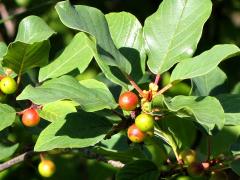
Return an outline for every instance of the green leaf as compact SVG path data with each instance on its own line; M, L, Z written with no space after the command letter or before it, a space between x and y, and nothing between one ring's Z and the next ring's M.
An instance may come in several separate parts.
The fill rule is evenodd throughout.
M1 61L4 55L7 51L7 46L4 42L0 42L0 61Z
M240 105L239 107L240 101L240 95L238 94L233 95L229 94L223 94L225 95L221 95L217 96L217 98L220 102L224 110L225 114L225 125L240 125Z
M234 87L231 92L231 94L240 94L240 82L238 82Z
M65 118L67 114L71 113L76 112L75 104L71 101L57 101L55 102L54 102L44 105L41 111L40 112L40 117L47 120L51 122L56 121L60 119L64 119Z
M193 0L164 0L160 5L158 10L152 15L146 19L144 27L144 35L147 45L146 49L148 54L148 65L151 71L156 74L161 74L169 69L175 64L183 59L191 57L196 49L197 45L202 33L203 26L206 21L210 15L211 9L212 4L210 0L202 0L201 2Z
M161 121L158 121L158 126L159 124L160 129L170 136L171 136L171 138L175 143L177 145L178 149L186 149L192 146L193 142L195 141L196 135L196 128L193 122L189 119L185 118L181 118L174 116L169 116L162 118Z
M19 145L18 143L11 146L7 146L1 143L0 144L0 150L1 148L0 155L0 160L3 160L13 155L14 153L17 149Z
M145 64L146 56L144 46L143 34L142 30L142 26L141 24L135 16L129 13L125 12L119 12L117 13L110 13L106 15L106 20L107 20L111 36L116 46L120 51L129 61L134 69L134 70L131 74L134 80L139 80L145 72Z
M114 44L110 34L106 19L102 12L96 8L85 6L80 5L76 6L72 6L69 1L60 2L56 5L56 9L61 21L63 22L63 24L70 28L85 32L92 36L93 40L96 44L94 49L96 61L106 76L110 76L111 80L117 83L113 77L114 75L110 70L108 66L114 66L118 68L125 73L130 73L131 69L131 65L123 55L119 51Z
M44 67L40 69L39 76L39 81L41 82L47 79L52 78L58 77L67 73L71 71L76 68L77 68L82 72L86 69L90 62L93 56L93 54L91 48L87 42L89 39L86 34L82 33L77 33L71 42L65 49L60 56L53 61L53 62Z
M206 51L199 55L193 58L190 58L179 63L174 69L171 75L171 82L178 80L183 80L205 75L207 74L216 68L220 62L231 57L235 56L239 54L239 49L237 46L230 44L225 44L221 45L217 45L210 49L210 50Z
M34 16L29 16L25 18L20 22L17 35L15 41L16 42L18 41L23 42L27 44L32 44L36 42L41 42L48 39L55 33L40 17Z
M239 159L237 160L232 161L230 165L232 170L239 176L240 176L240 160Z
M153 162L146 160L137 160L125 165L117 174L116 176L116 180L149 180L149 179L153 180L157 180L160 174L160 172L157 167Z
M40 67L47 64L50 46L48 39L55 33L42 19L36 16L28 16L21 21L19 25L17 36L14 42L10 43L8 47L7 51L3 57L3 66L10 68L16 73L20 75L24 73L29 69L36 67Z
M13 124L15 120L16 116L16 112L12 107L5 104L0 104L0 112L1 116L0 125L0 131Z
M116 109L117 105L111 93L106 86L102 83L94 79L84 80L80 82L70 76L61 76L63 77L53 79L46 82L42 85L35 88L30 85L26 87L23 91L17 98L17 100L23 100L28 99L37 104L45 104L59 100L69 99L79 103L82 109L90 112L100 110L105 108L110 109Z
M193 90L192 94L197 96L201 96L216 95L221 93L225 90L224 89L222 86L227 79L227 77L225 73L219 68L218 67L216 68L205 75L197 77L191 79L193 84Z
M50 47L50 44L48 40L41 42L37 42L30 45L23 42L15 42L9 45L8 48L7 54L3 57L3 66L12 69L15 73L19 74L23 74L24 73L29 69L36 67L40 67L47 64Z
M220 132L213 136L203 136L201 144L200 143L201 152L207 155L207 138L211 139L210 140L211 146L211 155L214 157L218 156L220 154L229 153L232 144L233 144L236 142L240 134L240 126L225 126Z
M55 121L42 131L38 139L34 148L35 151L46 151L51 150L57 148L81 148L95 145L96 143L100 142L111 127L111 123L107 119L103 118L91 113L82 112L80 113L73 113L66 116L65 120L61 120Z
M193 117L198 123L202 125L209 134L211 134L211 132L216 126L219 130L220 129L224 126L225 118L223 109L221 105L217 99L213 97L208 96L204 97L188 96L175 96L175 97L169 100L165 100L165 103L170 111L178 112L180 116L186 116Z

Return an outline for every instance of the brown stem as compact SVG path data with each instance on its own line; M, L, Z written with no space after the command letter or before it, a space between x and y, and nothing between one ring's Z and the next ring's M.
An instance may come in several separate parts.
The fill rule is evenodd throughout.
M145 95L142 90L135 82L130 75L126 74L126 78L128 79L131 84L137 91L142 97L145 97Z
M170 83L170 84L167 85L160 90L158 91L156 95L162 94L173 86L174 85Z
M157 74L155 80L154 84L158 85L160 78L160 74Z
M209 135L207 138L207 161L211 160L210 159L211 151L211 138Z
M9 37L13 37L15 32L15 26L13 22L9 20L9 21L4 22L5 28L6 26L7 33ZM9 17L9 14L4 4L2 3L0 3L0 12L2 19L5 19Z
M5 170L11 167L12 166L13 166L19 163L24 161L30 157L33 156L34 152L35 151L30 150L32 151L28 151L8 161L1 164L0 165L0 172Z

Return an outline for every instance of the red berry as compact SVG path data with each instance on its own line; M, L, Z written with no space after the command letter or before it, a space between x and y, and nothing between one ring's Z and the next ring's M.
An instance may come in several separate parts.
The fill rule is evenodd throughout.
M26 110L25 110L22 117L22 122L25 126L32 127L33 127L39 124L40 120L39 114L38 113L35 109L31 108L30 108Z
M140 129L139 131L139 127L138 129L134 123L133 125L131 125L128 129L128 133L127 131L128 137L132 142L138 143L143 142L143 141L145 137L145 133L143 133Z
M119 101L119 105L123 110L130 111L131 111L135 109L138 103L138 98L136 94L130 91L127 91L120 95L119 99L118 103Z

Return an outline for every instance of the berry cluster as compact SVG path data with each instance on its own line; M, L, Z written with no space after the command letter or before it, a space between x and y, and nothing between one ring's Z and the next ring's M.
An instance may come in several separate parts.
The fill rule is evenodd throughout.
M135 123L130 126L127 131L128 137L132 142L137 143L143 142L146 136L150 134L153 134L154 126L154 117L151 115L143 111L143 112L136 116L135 121ZM120 95L119 100L119 105L121 108L122 109L126 111L131 111L135 110L139 102L139 100L138 96L134 93L130 91L127 91Z

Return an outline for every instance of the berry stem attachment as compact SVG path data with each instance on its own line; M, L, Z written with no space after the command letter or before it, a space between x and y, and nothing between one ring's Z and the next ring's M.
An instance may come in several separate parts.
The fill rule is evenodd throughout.
M41 153L39 154L41 161L44 161L45 159L45 154L43 153Z
M162 94L173 86L173 84L171 83L167 85L160 90L158 91L156 95L158 95Z
M145 97L145 95L142 90L135 82L130 75L126 74L126 78L128 79L131 84L137 91L142 97Z
M155 80L154 84L157 85L158 85L160 78L160 74L157 74Z
M19 73L17 80L17 85L19 85L21 80L21 75Z

